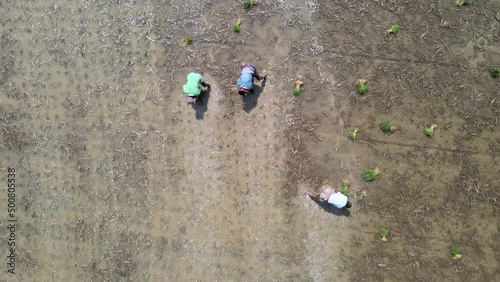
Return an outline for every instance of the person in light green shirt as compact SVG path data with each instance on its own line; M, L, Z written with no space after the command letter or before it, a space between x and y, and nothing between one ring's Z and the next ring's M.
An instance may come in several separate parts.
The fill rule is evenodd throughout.
M202 85L201 86L209 88L211 86L207 83L205 83L203 78L201 74L192 72L188 74L187 78L187 82L183 87L183 92L188 96L187 101L188 104L193 104L196 102L196 98L200 95L202 90L201 89L200 84Z

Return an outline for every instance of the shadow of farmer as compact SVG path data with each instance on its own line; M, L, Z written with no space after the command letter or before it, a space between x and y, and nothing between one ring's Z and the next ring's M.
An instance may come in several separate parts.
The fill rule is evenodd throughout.
M339 216L343 216L350 217L351 215L350 210L346 208L339 209L325 201L323 201L313 198L310 199L312 200L317 204L325 211L332 214Z
M200 95L196 100L196 101L192 106L196 113L196 119L200 120L205 118L204 117L205 112L207 112L208 108L208 102L210 97L211 87L209 87L206 89L201 91Z
M246 96L242 96L243 101L244 105L243 107L244 111L248 113L254 108L257 106L258 100L265 87L267 77L264 77L260 86L256 84L253 85L253 90L250 94Z

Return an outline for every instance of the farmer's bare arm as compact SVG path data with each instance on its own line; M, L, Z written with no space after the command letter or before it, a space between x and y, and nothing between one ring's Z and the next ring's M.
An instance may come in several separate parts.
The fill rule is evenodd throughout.
M307 193L312 199L319 200L320 193L319 195L319 193L315 193L307 192Z
M255 77L257 80L258 81L265 79L267 76L267 74L263 76L260 76L256 71L255 76Z

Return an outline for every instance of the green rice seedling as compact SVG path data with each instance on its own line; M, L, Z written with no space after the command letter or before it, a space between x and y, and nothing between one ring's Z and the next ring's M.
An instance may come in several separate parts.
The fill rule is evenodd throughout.
M490 73L493 78L496 78L500 76L500 68L496 67L494 67L490 69Z
M389 121L384 121L379 124L379 128L385 133L390 133L395 131L396 129L396 127L392 126Z
M462 255L460 253L460 248L458 247L452 247L450 250L450 254L452 255L454 259L458 259L462 257Z
M350 192L350 190L348 186L344 186L343 188L342 186L341 193L348 197Z
M296 86L296 87L293 88L292 93L294 96L300 96L301 94L301 88Z
M366 195L366 193L367 192L364 191L360 192L358 195L357 193L356 200L358 201L362 201Z
M244 2L243 3L243 7L245 10L249 10L253 5L252 2L248 1Z
M436 124L432 124L431 127L427 128L424 129L424 134L429 137L432 137L433 135L433 130L437 128L437 125Z
M379 233L382 239L382 241L385 241L383 242L387 241L387 238L386 238L389 232L390 231L386 228L382 227L379 229Z
M472 0L457 0L456 3L459 6L468 5L472 3Z
M381 173L380 169L377 168L365 170L363 174L363 179L364 177L365 181L371 181L375 180L376 176L377 176Z
M386 31L388 35L389 34L397 34L400 28L399 27L397 24L395 24L391 26L391 28Z
M357 89L358 93L363 95L364 94L368 92L368 86L366 85L368 81L365 79L358 79L356 82Z
M341 193L345 195L345 196L349 196L350 188L349 190L350 184L351 183L347 180L343 180L343 184L342 186Z
M251 0L253 1L247 1L243 2L243 8L248 11L250 9L255 5L257 4L257 1L255 0Z
M300 96L301 94L301 88L303 84L303 82L299 80L295 81L295 86L292 91L292 94L295 96Z
M360 94L364 94L368 92L368 86L364 84L363 85L359 85L357 91L358 89L358 93Z
M240 20L239 18L237 22L233 27L233 32L235 33L239 33L240 31L241 24L242 22L241 17Z
M193 41L191 37L185 37L184 39L183 37L182 44L185 48L186 47L191 44L192 44Z
M356 140L357 132L359 132L358 128L353 129L355 130L349 132L348 134L348 138L352 140L353 141L355 141Z

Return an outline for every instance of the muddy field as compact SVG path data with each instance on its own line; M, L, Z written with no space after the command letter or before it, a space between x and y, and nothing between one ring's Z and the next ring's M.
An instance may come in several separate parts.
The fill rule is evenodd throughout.
M500 1L489 0L458 7L454 0L410 1L315 1L262 1L246 12L239 1L116 1L5 1L0 4L0 105L2 186L7 187L7 167L16 168L16 253L15 275L3 270L1 281L500 281L499 170L500 156L500 80L490 77L489 68L500 65ZM325 183L339 188L344 178L351 182L350 198L354 205L348 212L322 207L305 195L306 191L318 192ZM256 83L254 95L243 98L234 92L242 62L250 62L269 75L266 81ZM190 71L199 71L212 86L200 105L188 106L181 88ZM7 224L8 189L0 194L3 267L9 254ZM383 171L374 182L363 181L363 170L377 166ZM369 93L358 95L355 80L368 79ZM397 129L391 134L382 133L377 124L389 120ZM295 97L290 93L297 78L305 82L301 96ZM423 128L438 124L432 139L424 135ZM394 36L384 32L396 22L401 30ZM454 260L449 250L460 246L462 258ZM347 138L348 131L360 129L355 143ZM386 242L381 242L379 227L390 230ZM240 34L231 30L239 17L243 20ZM189 35L194 43L184 48L180 42Z

